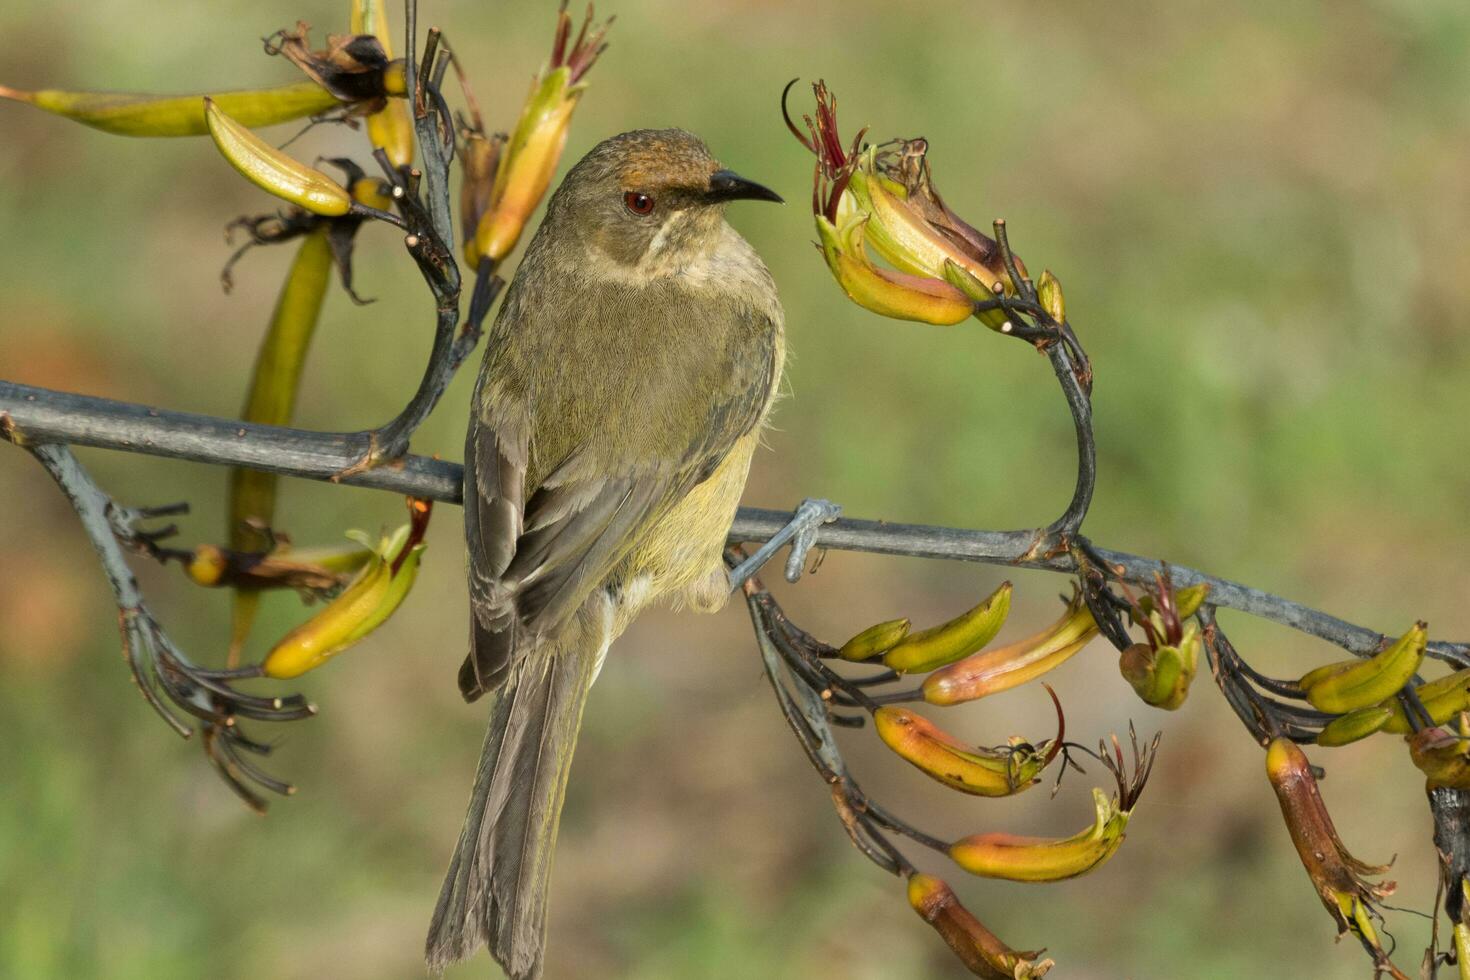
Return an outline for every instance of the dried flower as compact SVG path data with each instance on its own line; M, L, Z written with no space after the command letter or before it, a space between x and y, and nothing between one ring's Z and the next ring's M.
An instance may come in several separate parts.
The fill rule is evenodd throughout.
M1370 865L1355 859L1342 844L1322 799L1308 759L1298 746L1284 736L1271 740L1266 757L1267 774L1276 793L1291 839L1322 903L1337 924L1339 935L1352 931L1374 959L1375 968L1399 980L1408 980L1389 960L1378 938L1373 920L1379 915L1374 903L1394 893L1394 882L1371 883L1366 877L1385 874L1390 867Z
M1054 964L1050 958L1042 958L1044 950L1016 951L1001 941L961 904L951 888L938 877L915 872L909 876L907 894L911 907L934 928L972 973L988 980L1030 980L1044 976Z

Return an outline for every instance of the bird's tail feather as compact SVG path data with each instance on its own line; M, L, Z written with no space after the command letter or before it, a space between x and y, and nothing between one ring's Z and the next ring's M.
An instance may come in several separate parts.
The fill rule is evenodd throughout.
M497 691L464 828L438 900L426 945L427 964L434 973L471 954L483 943L513 980L530 980L540 975L543 950L547 884L565 788L581 717L595 667L595 651L548 647L528 653Z

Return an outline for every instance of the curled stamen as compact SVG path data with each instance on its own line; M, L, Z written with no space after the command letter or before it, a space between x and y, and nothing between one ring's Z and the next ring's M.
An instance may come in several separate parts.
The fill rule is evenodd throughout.
M790 90L799 82L799 77L791 79L783 89L781 97L781 110L784 122L791 133L806 149L815 154L819 153L815 146L807 136L802 133L791 118L788 108L788 101Z

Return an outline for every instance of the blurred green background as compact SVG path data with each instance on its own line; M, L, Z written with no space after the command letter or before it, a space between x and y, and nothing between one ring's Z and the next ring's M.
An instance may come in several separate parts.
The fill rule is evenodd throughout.
M938 186L977 225L1003 214L1027 263L1056 270L1093 363L1101 478L1088 529L1094 539L1271 588L1388 632L1425 617L1438 637L1470 637L1466 437L1470 286L1470 9L1460 0L1270 3L720 2L619 0L609 49L578 112L565 163L624 128L679 125L702 134L726 164L785 193L790 207L735 207L730 217L773 267L789 315L789 389L745 499L767 507L828 495L856 516L996 528L1038 526L1062 508L1073 483L1071 428L1044 360L977 327L935 328L878 319L844 302L810 247L809 157L782 129L776 97L789 77L826 78L838 93L845 130L930 138ZM467 633L459 512L440 508L416 596L368 643L303 681L321 716L279 732L273 767L302 788L262 820L243 810L191 746L172 737L129 685L102 576L62 497L21 452L0 450L0 975L29 978L418 977L422 936L462 817L485 708L461 704L453 681ZM550 978L955 977L962 972L886 877L851 850L764 686L743 609L714 616L648 614L616 647L589 706L554 869ZM273 208L201 139L152 143L104 135L11 103L0 110L0 377L212 414L233 414L291 247L253 252L222 295L223 223ZM1168 717L1136 702L1101 643L1053 676L1077 739L1138 726L1166 731L1162 757L1118 858L1089 878L1045 888L950 878L975 912L1015 947L1048 946L1062 978L1367 977L1368 961L1333 932L1292 852L1256 750L1205 678L1184 710ZM183 91L293 79L291 66L262 56L258 38L299 19L342 31L347 2L21 2L0 8L0 81L21 86ZM387 419L415 387L433 324L426 292L391 228L361 234L357 286L378 303L358 309L333 289L306 373L298 420L310 428L361 428ZM1375 862L1397 853L1398 905L1425 910L1433 898L1433 859L1422 782L1396 738L1316 755L1331 771L1323 789L1349 847ZM832 640L895 614L931 623L969 605L1006 576L999 568L832 554L818 574L782 592L797 620ZM1070 833L1089 819L1091 774L1008 801L975 801L941 791L859 731L847 739L866 788L935 832ZM445 26L495 126L507 128L549 41L553 5L427 1L423 21ZM223 470L87 451L98 478L124 502L192 501L185 541L221 538ZM399 501L367 491L287 483L279 523L303 544L401 519ZM188 587L175 569L139 568L153 605L175 637L204 659L223 651L226 597ZM979 742L1049 732L1046 699L1029 687L942 718ZM1292 675L1340 654L1295 634L1230 617L1237 644L1264 669ZM463 371L413 449L459 459L473 369ZM1051 620L1060 579L1021 573L1013 635ZM292 148L298 157L362 152L361 135L318 130ZM1413 970L1429 933L1424 919L1394 913L1401 966ZM303 615L294 597L267 604L256 650ZM495 973L483 956L451 977Z

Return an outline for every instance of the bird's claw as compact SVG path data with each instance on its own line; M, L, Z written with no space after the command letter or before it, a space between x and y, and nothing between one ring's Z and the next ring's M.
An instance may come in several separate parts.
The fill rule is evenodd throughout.
M836 520L841 515L841 506L824 499L808 498L798 507L790 524L798 526L792 541L785 569L785 579L793 583L799 580L804 569L806 557L815 543L819 526Z
M790 583L799 580L808 554L816 542L816 535L821 525L834 521L841 513L841 506L820 498L808 498L797 507L790 521L751 555L729 572L731 590L737 589L750 579L789 541L792 548L785 567L785 577Z

